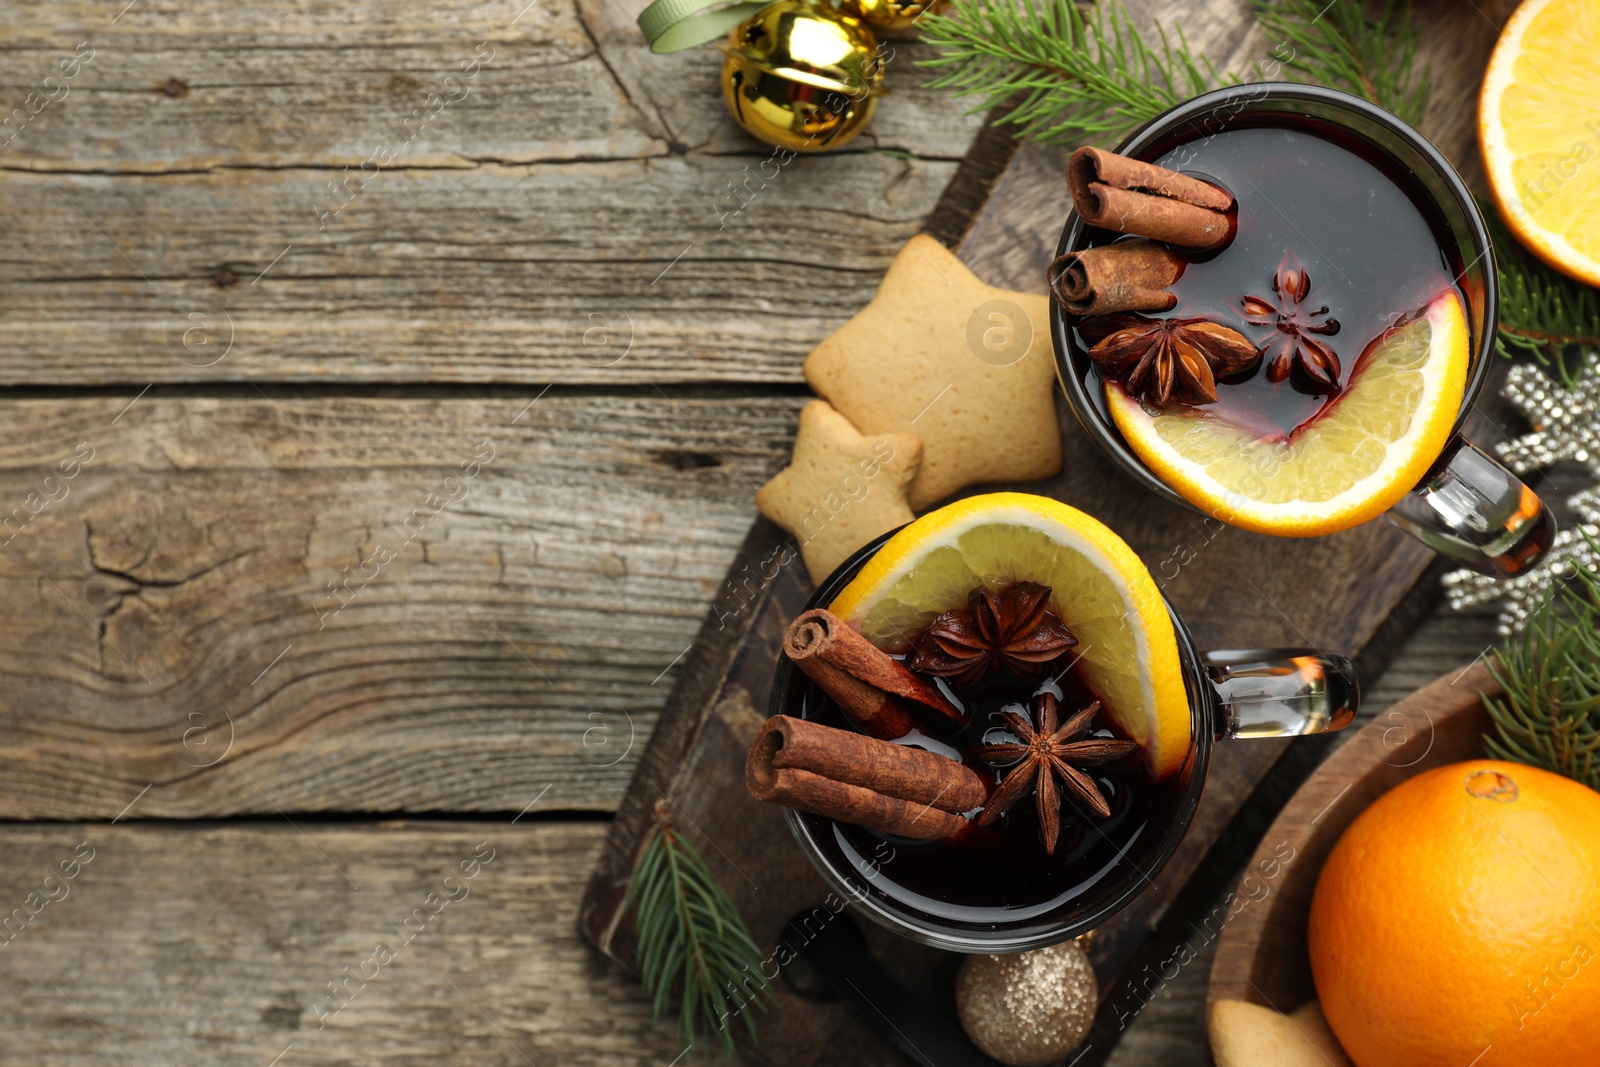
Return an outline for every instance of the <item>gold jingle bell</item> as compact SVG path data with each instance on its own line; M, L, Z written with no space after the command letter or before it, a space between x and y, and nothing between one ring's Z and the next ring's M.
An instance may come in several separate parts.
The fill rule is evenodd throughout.
M937 13L946 5L946 0L831 0L834 6L843 13L856 17L876 30L897 31L913 27L923 14L931 10Z
M732 30L726 49L722 77L723 96L732 115L745 130L766 143L798 152L819 152L840 146L859 133L871 117L883 79L883 64L876 37L860 20L821 8L809 0L777 0Z

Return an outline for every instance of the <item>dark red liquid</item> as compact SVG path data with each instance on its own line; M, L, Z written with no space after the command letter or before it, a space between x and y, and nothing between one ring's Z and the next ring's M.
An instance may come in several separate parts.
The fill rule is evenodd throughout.
M1205 318L1232 327L1260 346L1276 335L1274 327L1247 324L1240 299L1251 294L1278 303L1272 279L1286 259L1304 267L1312 285L1302 308L1327 308L1340 327L1336 335L1313 335L1334 349L1341 363L1341 385L1347 384L1362 352L1386 330L1415 315L1445 290L1455 288L1459 265L1452 263L1437 235L1444 231L1410 177L1363 145L1296 126L1232 129L1173 148L1151 161L1224 186L1237 200L1237 231L1232 241L1214 254L1194 256L1171 290L1179 297L1175 309L1151 317ZM1244 381L1218 386L1218 402L1205 408L1264 436L1288 432L1314 417L1330 399L1298 388L1295 379L1270 383L1262 366ZM1091 230L1096 246L1117 239L1115 234ZM1080 334L1074 342L1088 347Z
M1187 767L1160 784L1152 782L1137 751L1122 760L1085 770L1095 779L1111 808L1110 818L1098 819L1068 797L1062 801L1060 836L1053 856L1045 852L1034 798L1028 795L990 827L970 826L955 838L938 842L911 841L804 813L814 841L837 870L867 891L935 921L981 927L1047 918L1087 898L1098 898L1132 882L1142 886L1157 872L1151 869L1157 846L1174 824L1192 767ZM998 672L975 687L953 690L969 712L967 725L952 732L929 731L904 741L961 759L995 784L1010 768L992 768L970 755L979 745L1018 740L1002 725L997 712L1008 706L1038 723L1026 708L1033 694L1049 689L1059 696L1062 720L1097 697L1077 669L1057 669L1032 680ZM798 671L793 672L791 699L801 717L833 726L852 728L832 700ZM1096 727L1095 736L1115 737L1110 730Z

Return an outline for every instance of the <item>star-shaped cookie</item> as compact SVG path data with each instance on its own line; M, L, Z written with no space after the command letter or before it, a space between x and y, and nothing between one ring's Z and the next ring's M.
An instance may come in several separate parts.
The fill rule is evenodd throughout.
M849 555L875 537L910 521L914 516L904 494L917 469L924 447L915 435L899 433L863 435L825 401L812 401L802 409L791 464L756 492L756 503L760 512L796 536L810 577L818 585Z
M917 234L898 253L870 304L811 351L803 367L808 383L865 434L911 433L923 439L923 457L907 496L912 509L924 509L969 484L990 481L1026 481L1058 474L1063 456L1052 394L1055 377L1046 297L994 288L983 283L935 238Z

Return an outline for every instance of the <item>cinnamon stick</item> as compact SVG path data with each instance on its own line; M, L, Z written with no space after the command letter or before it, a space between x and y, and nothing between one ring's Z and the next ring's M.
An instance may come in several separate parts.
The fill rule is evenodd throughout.
M1181 275L1185 266L1183 258L1165 246L1150 240L1132 240L1064 254L1053 261L1048 272L1049 288L1055 299L1068 311L1081 316L1091 316L1117 313L1170 310L1177 302L1176 295L1167 290Z
M1089 224L1121 232L1140 235L1194 250L1210 250L1229 240L1232 228L1228 213L1235 203L1230 194L1208 183L1171 170L1092 147L1083 147L1074 152L1067 166L1066 179L1077 213Z
M787 716L775 716L767 721L750 749L746 766L746 787L753 797L886 833L921 840L947 838L969 824L961 813L982 806L988 792L980 775L963 764L931 752Z
M939 690L881 650L843 620L824 609L812 609L796 618L784 635L783 650L792 661L835 700L853 722L876 737L892 739L904 736L920 725L914 709L926 709L955 724L962 720L962 713Z

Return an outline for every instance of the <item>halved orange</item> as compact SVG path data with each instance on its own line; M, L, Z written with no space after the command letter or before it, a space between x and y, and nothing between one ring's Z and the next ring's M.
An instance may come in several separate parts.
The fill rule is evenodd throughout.
M1553 267L1592 285L1600 285L1600 186L1600 3L1595 0L1526 0L1504 27L1486 71L1479 101L1480 144L1492 193L1510 229L1536 254Z

